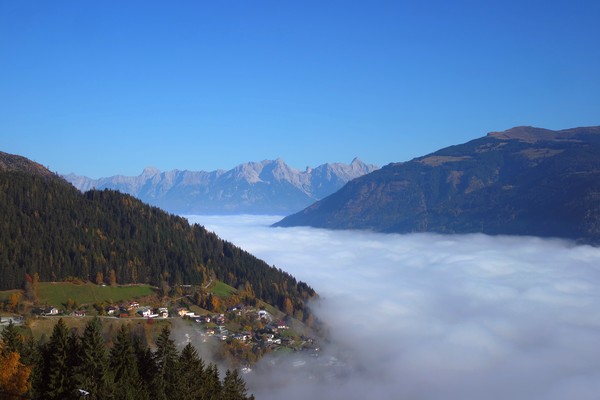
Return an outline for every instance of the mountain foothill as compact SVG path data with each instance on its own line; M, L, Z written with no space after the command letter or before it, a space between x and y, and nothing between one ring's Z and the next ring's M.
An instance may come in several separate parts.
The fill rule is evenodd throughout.
M317 295L310 286L278 268L268 264L197 224L190 224L187 219L146 204L130 195L107 189L81 192L57 174L51 172L39 164L23 157L0 152L0 280L0 291L23 287L26 276L38 275L40 281L59 281L75 278L90 281L100 273L105 276L114 275L119 284L143 283L153 285L205 285L214 280L219 280L235 288L243 286L251 289L256 298L295 314L311 317L306 302Z
M483 137L404 162L394 163L351 181L338 191L295 214L288 216L274 225L279 227L306 226L333 229L360 229L392 233L431 232L453 234L481 233L495 235L526 235L564 238L583 243L600 244L600 126L555 130L522 126L499 132L492 132Z

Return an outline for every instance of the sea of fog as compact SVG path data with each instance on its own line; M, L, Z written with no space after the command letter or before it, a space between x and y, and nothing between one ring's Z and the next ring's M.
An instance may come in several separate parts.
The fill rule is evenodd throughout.
M472 400L528 400L599 399L600 393L600 249L587 246L578 246L566 241L524 237L494 237L482 235L384 234L356 231L336 231L308 228L269 228L280 216L188 216L189 220L197 223L312 286L323 298L315 307L317 315L329 326L331 342L324 344L320 359L292 361L287 367L267 368L275 362L267 358L251 373L245 376L251 392L259 399L369 399Z

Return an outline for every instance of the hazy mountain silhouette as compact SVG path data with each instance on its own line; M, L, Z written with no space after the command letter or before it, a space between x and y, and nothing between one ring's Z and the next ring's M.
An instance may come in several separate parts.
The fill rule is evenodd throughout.
M300 171L290 167L281 159L241 164L229 171L217 170L212 172L175 170L162 172L154 168L146 168L138 177L118 176L96 179L71 174L64 177L81 191L106 188L118 190L132 195L148 203L178 214L220 214L224 213L287 214L295 212L336 191L350 180L376 170L375 166L366 164L356 157L350 164L330 163Z

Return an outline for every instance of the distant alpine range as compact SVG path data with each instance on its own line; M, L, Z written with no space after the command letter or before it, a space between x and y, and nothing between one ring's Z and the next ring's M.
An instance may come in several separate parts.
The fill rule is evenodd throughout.
M555 131L532 127L517 127L501 132L492 132L483 137L459 145L451 146L407 162L390 164L378 170L351 181L340 190L303 210L280 221L274 226L309 226L336 229L364 229L382 232L406 233L411 232L468 233L524 235L566 238L588 243L600 244L600 126Z
M304 172L290 167L281 159L241 164L229 171L219 170L210 172L173 170L162 172L154 168L147 168L138 176L115 176L97 179L70 174L63 177L81 191L108 188L130 194L147 203L177 214L238 214L242 213L257 214L287 215L300 210L336 191L349 181L353 179L376 170L377 166L366 164L356 157L350 164L338 163L327 163L314 168L307 167Z

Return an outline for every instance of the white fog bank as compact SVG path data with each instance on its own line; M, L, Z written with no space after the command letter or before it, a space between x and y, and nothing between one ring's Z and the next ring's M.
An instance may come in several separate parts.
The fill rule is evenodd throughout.
M295 370L267 377L280 382L273 388L257 384L262 380L248 377L251 392L259 399L408 399L437 400L502 399L521 400L600 399L600 249L587 246L576 246L569 242L528 237L493 237L482 235L385 234L351 231L335 231L307 228L269 228L279 217L243 216L189 216L190 222L197 222L226 239L311 285L323 297L316 314L330 326L332 341L327 351L343 353L348 364L343 373L329 379L292 380Z

